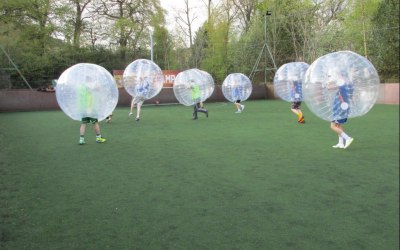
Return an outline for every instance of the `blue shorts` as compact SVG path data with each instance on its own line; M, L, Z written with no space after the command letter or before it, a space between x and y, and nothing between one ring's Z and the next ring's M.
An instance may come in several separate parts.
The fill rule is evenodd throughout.
M347 118L343 118L343 119L334 120L331 122L338 124L343 124L347 122Z

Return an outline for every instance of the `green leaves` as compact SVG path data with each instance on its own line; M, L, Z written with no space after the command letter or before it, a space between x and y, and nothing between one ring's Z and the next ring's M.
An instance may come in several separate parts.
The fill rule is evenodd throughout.
M158 0L73 0L58 1L48 0L1 0L0 5L0 44L4 46L35 88L48 79L57 78L61 71L73 64L84 61L101 64L109 70L121 69L134 60L140 58L150 58L150 26L153 30L154 60L162 69L177 69L198 68L210 72L217 83L221 83L228 73L238 72L250 74L266 42L269 46L277 67L289 61L304 61L308 63L329 52L340 50L351 50L368 57L378 70L382 79L398 79L399 75L399 2L395 0L336 0L324 1L304 0L300 1L294 0L280 1L266 0L254 2L248 1L227 0L220 4L209 6L209 19L196 31L192 46L188 48L178 37L184 30L168 31L165 21L164 12ZM273 66L271 59L262 52L258 75L260 81L264 81L264 69ZM8 68L8 62L1 57L0 68ZM269 82L274 72L268 73ZM265 17L267 11L272 13Z

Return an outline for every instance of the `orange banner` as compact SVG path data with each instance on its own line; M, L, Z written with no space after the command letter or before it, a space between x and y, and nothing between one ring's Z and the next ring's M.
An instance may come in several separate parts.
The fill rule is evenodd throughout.
M177 70L163 70L162 73L163 71L165 81L164 83L164 87L172 87L176 77L181 71Z
M163 87L172 87L176 77L181 71L179 70L162 70L162 72L164 76L164 82ZM123 81L122 83L123 78L123 74L124 70L113 70L113 75L116 82L118 88L122 88L123 86Z

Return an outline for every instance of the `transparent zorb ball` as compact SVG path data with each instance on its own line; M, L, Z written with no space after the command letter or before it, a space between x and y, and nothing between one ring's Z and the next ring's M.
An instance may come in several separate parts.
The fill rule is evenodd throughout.
M214 81L211 75L207 72L202 70L196 69L193 70L198 70L204 74L207 79L207 82L208 84L206 88L204 88L205 94L205 100L209 98L212 94L214 92L215 86Z
M58 104L64 113L74 120L80 120L85 117L89 117L96 118L100 121L104 119L113 112L118 102L119 93L113 76L104 68L98 65L87 63L80 63L75 65L74 65L64 71L57 80L56 97Z
M360 116L366 114L374 105L378 97L380 80L376 70L369 60L359 54L349 51L340 51L325 55L319 58L311 64L305 75L305 80L303 84L303 93L306 104L311 111L317 116L324 120L331 121Z
M274 90L277 96L284 100L288 102L299 102L303 101L302 86L304 80L304 76L309 66L307 63L301 62L292 62L283 65L279 68L274 77Z
M150 60L144 59L137 59L126 67L123 74L123 85L125 89L131 96L135 97L135 99L143 101L152 98L158 94L161 90L163 86L165 80L162 71L159 66Z
M198 101L193 98L193 90L198 89L200 93L200 99L199 101L203 102L211 96L214 90L215 86L214 81L211 75L204 71L197 69L190 69L181 72L177 75L174 82L173 89L175 96L180 103L186 106L194 105Z
M250 79L245 75L241 73L232 73L227 76L223 82L222 87L222 91L224 96L227 100L231 102L235 102L237 100L244 101L248 99L251 94L252 90L252 84Z

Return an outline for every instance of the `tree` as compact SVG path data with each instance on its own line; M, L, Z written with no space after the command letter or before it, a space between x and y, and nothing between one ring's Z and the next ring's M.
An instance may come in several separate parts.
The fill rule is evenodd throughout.
M399 31L399 0L383 0L379 5L376 13L372 19L372 24L373 30L372 35L370 55L370 60L374 63L381 75L381 78L388 79L399 82Z
M315 6L308 1L299 2L299 1L286 2L285 8L283 11L287 16L283 25L287 31L290 36L292 46L293 56L289 59L292 61L305 61L307 62L312 61L311 55L315 49L313 46L313 27L315 27L314 17L315 11Z
M244 31L248 31L250 27L252 20L253 16L255 15L256 9L256 1L252 0L232 0L232 2L236 9L238 13L238 17L242 27Z
M205 55L201 64L201 68L213 75L215 82L222 82L226 75L228 67L227 62L228 46L228 36L229 26L227 22L219 22L214 24L210 19L207 25L207 36L209 37L208 44L207 48L205 48Z
M189 5L189 0L184 0L185 7L182 11L181 9L181 13L175 16L176 23L178 24L180 31L184 34L184 38L188 38L189 40L189 47L192 47L193 43L193 30L192 32L193 26L193 22L199 17L195 14L195 11L192 12L193 8L192 9Z
M167 29L164 27L155 27L154 34L154 61L160 68L164 69L168 69L175 66L173 59L174 58L172 54L173 46L173 41L169 34Z
M346 12L342 16L343 20L342 24L344 45L349 49L368 57L369 46L368 45L371 40L370 38L372 28L371 25L371 19L375 14L380 0L352 0L349 4Z
M99 5L96 5L96 12L112 21L112 28L108 31L112 38L116 40L121 57L122 60L126 60L126 54L128 47L133 50L134 54L138 52L140 47L139 45L142 35L148 35L148 29L146 33L147 27L150 27L154 16L159 15L163 15L158 0L98 0L100 1Z
M212 74L217 82L222 82L228 72L229 64L228 56L229 52L228 52L231 30L237 13L231 1L226 0L221 2L219 6L211 10L211 15L205 26L204 39L204 52L200 66Z
M84 19L89 17L87 17L83 16L83 12L84 12L88 5L92 0L69 0L74 3L75 7L76 13L74 24L74 26L73 45L78 48L80 47L80 38L81 34L83 31L84 23Z
M207 23L200 27L199 29L195 34L195 36L193 44L191 48L192 53L191 60L192 64L191 62L192 67L199 68L205 56L205 51L208 46L209 40L207 28Z

